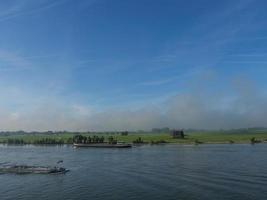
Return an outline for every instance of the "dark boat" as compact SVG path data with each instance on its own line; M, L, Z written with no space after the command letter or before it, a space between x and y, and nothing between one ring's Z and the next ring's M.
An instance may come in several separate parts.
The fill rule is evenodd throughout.
M70 170L68 170L62 167L48 167L38 166L20 165L7 165L5 166L0 166L0 173L5 173L22 174L64 174Z
M114 144L104 143L87 143L89 144L83 143L74 143L73 146L76 147L87 147L102 148L131 148L132 146L131 144L119 143Z

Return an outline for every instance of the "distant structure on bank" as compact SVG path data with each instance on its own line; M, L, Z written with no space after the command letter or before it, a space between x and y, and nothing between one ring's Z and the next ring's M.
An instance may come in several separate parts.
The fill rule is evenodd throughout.
M183 139L185 135L184 136L184 131L182 130L172 130L171 132L171 136L174 138L179 138Z
M122 132L121 133L122 136L127 136L128 135L128 131L124 131Z

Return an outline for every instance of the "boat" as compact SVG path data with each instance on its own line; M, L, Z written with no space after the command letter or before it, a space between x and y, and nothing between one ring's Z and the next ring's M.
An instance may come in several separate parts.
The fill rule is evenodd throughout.
M4 166L0 166L0 173L5 173L22 174L64 174L70 170L68 170L62 167L50 167L38 166L20 165L6 165Z
M102 148L131 148L132 146L132 144L118 143L114 144L104 143L73 143L73 146L76 147L87 147Z

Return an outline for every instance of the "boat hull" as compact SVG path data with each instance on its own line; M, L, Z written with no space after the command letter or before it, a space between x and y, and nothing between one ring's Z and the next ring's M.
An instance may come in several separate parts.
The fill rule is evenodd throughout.
M76 147L86 147L101 148L130 148L133 146L130 144L106 144L108 143L104 144L103 143L97 144L88 144L74 143L73 146Z
M0 172L1 174L5 173L22 174L64 174L70 170L64 169L66 168L56 167L38 167L34 166L18 165L14 165L12 166L8 166L0 167Z

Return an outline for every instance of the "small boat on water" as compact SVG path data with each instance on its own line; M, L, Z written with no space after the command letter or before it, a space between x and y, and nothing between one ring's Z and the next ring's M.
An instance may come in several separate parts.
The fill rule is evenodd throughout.
M68 170L62 167L48 167L38 166L20 165L6 165L4 166L0 166L0 174L6 173L21 174L64 174L70 170Z
M131 144L119 143L114 144L104 143L74 143L73 146L76 147L88 147L103 148L131 148L132 146Z

